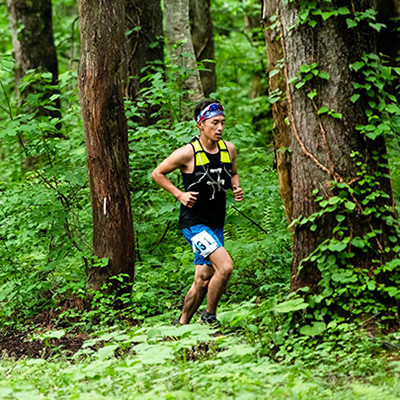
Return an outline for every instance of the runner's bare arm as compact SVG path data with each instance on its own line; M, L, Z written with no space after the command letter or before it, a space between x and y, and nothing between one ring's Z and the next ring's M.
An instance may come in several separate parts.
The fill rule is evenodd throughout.
M157 184L177 198L185 206L192 208L196 201L196 196L199 192L183 192L179 189L170 181L166 175L178 169L185 170L190 162L193 160L193 150L189 144L176 150L158 166L154 170L151 175Z
M236 158L237 158L237 154L236 149L233 143L230 142L226 142L232 161L232 179L231 177L232 188L235 198L236 201L242 201L243 199L243 191L240 185L240 181L237 169Z

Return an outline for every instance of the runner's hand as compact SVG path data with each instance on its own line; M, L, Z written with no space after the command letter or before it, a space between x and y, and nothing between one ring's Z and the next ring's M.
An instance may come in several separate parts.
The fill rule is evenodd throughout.
M241 187L239 186L233 185L233 192L235 199L235 200L239 202L243 200L243 191Z
M191 192L182 192L179 198L179 199L183 205L189 208L192 208L194 205L197 199L196 196L200 193L198 192L193 192L189 191Z

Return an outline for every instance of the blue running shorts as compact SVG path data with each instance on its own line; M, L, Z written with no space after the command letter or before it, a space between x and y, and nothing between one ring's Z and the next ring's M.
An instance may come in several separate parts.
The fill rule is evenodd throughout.
M197 265L210 265L211 267L211 262L206 258L216 250L224 245L224 232L223 228L212 229L205 225L196 225L189 228L183 228L182 231L183 235L191 246L195 255L194 264Z

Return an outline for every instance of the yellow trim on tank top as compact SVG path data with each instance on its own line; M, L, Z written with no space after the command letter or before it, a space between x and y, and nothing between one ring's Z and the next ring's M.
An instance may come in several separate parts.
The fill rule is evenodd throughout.
M192 142L195 152L195 156L196 166L200 166L208 164L210 162L201 145L199 140L195 140L197 141ZM231 163L231 160L229 152L225 143L222 139L218 143L219 148L220 152L220 161L223 163Z

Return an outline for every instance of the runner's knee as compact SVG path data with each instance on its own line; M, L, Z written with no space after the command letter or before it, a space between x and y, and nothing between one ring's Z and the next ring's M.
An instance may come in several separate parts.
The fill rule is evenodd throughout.
M229 279L233 271L233 264L231 259L224 261L223 263L219 265L219 267L217 271L225 280Z
M199 273L201 274L196 274L194 282L197 287L202 288L206 288L208 285L212 276L212 274L206 273Z

